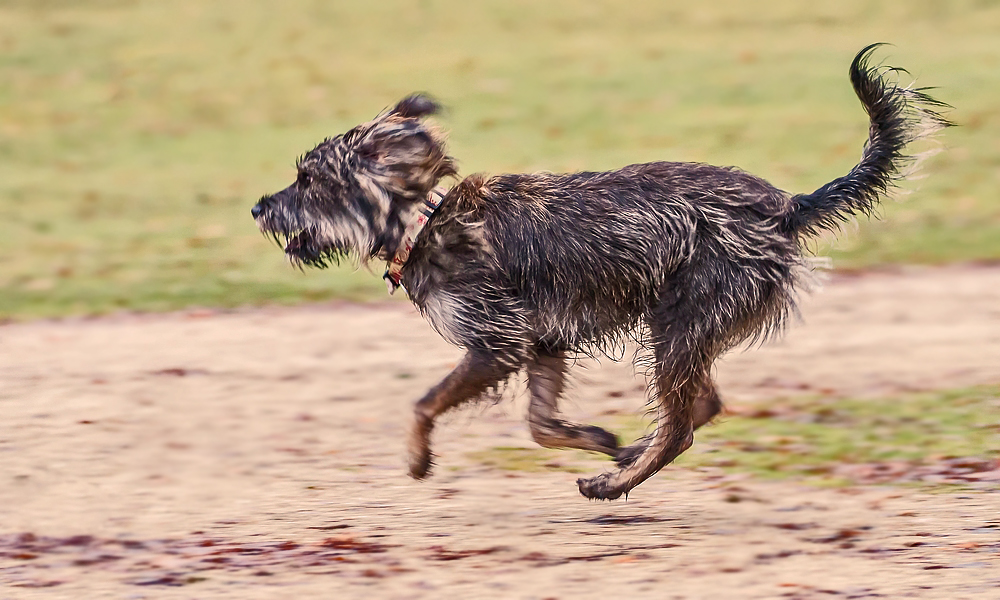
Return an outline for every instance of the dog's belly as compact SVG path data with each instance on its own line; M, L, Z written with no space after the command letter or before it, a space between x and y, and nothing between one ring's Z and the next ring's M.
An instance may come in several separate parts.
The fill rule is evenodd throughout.
M602 346L608 342L616 343L636 330L648 308L644 303L637 301L639 296L632 296L628 302L623 302L620 296L615 301L607 297L583 297L581 293L568 297L556 298L541 304L526 299L533 341L544 346L568 350L587 350L592 346Z

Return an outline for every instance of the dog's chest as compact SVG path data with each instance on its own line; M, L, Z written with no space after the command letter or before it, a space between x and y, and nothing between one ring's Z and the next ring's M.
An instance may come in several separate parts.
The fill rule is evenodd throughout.
M463 322L462 313L462 304L459 299L449 293L436 290L423 295L416 304L433 328L448 342L457 345L462 345L463 339L461 323Z

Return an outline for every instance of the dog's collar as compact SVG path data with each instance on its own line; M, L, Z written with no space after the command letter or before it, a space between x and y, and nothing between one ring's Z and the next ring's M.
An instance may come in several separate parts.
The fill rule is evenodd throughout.
M434 212L440 205L446 193L445 189L441 187L436 187L425 198L414 219L407 223L400 245L396 253L387 264L387 268L383 277L387 285L388 294L392 295L401 285L402 270L408 259L411 251L419 234L429 221Z

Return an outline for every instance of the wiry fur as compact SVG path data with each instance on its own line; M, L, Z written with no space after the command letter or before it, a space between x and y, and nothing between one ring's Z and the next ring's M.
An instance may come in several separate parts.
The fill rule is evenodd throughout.
M618 499L675 458L693 442L693 430L716 415L722 406L709 373L714 360L736 344L775 332L794 308L796 287L804 270L802 239L855 214L867 214L900 177L908 161L904 146L949 124L935 110L942 105L919 90L898 87L889 76L894 70L868 66L872 45L858 54L850 68L851 81L871 120L870 135L860 162L850 173L810 194L792 196L739 169L688 163L651 162L604 173L475 175L452 188L415 244L401 278L413 302L445 339L468 350L464 361L416 405L416 421L410 437L410 474L425 477L431 464L429 438L436 416L487 391L514 373L526 368L531 399L528 419L533 437L543 446L584 448L614 455L620 470L579 481L580 491L589 498ZM403 225L414 206L443 177L455 173L440 136L419 120L437 109L426 97L412 96L372 121L319 145L299 162L300 181L257 204L253 214L264 231L287 236L286 252L294 261L321 266L347 252L355 252L362 259L391 256L399 244ZM632 446L620 449L616 436L599 428L562 422L557 409L569 357L614 349L627 339L637 339L651 359L656 431Z

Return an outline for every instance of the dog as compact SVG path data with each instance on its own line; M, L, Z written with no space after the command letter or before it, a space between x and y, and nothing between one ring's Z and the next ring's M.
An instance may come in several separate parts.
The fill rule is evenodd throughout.
M849 173L807 194L792 195L736 168L693 163L655 162L604 172L472 175L445 191L439 182L457 175L455 160L446 153L443 133L422 119L439 111L438 103L423 95L411 95L368 122L321 143L298 160L296 181L284 190L263 197L251 210L258 227L284 245L284 252L295 264L323 267L349 256L362 263L378 260L390 264L385 277L391 291L401 285L420 312L445 339L467 351L459 365L417 403L408 441L409 474L418 480L428 475L432 462L430 436L438 415L494 391L512 376L526 370L530 402L527 420L533 439L543 447L584 449L613 456L618 470L577 481L580 493L591 499L617 499L660 470L693 444L694 431L720 413L722 402L710 375L714 360L738 344L775 334L795 308L796 292L809 272L803 241L857 215L869 215L916 161L903 152L907 145L952 124L941 114L947 106L920 90L896 84L897 69L871 65L876 43L858 53L848 69L852 85L870 119L870 132L859 163ZM655 426L651 434L622 448L616 436L601 428L562 420L558 405L569 363L577 356L603 354L629 340L637 341L650 367L650 384Z

